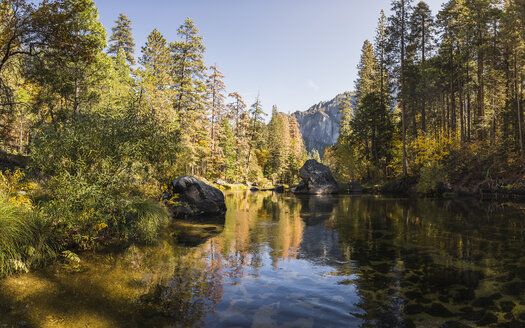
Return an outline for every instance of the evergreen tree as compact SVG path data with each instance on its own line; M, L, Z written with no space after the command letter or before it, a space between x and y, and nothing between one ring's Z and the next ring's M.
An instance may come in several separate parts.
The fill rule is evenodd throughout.
M283 182L288 169L290 148L290 129L289 122L285 114L279 113L275 104L272 109L272 117L268 125L268 137L267 142L268 156L268 160L266 164L266 172L273 182L279 181Z
M382 103L389 106L390 99L391 85L391 81L387 66L388 62L388 58L387 54L388 50L387 21L386 17L383 10L381 10L380 17L378 21L378 25L376 30L376 34L374 48L378 64L379 86L379 91Z
M255 102L251 106L249 111L250 117L250 122L248 132L249 143L248 154L245 171L245 181L247 181L248 176L250 172L250 167L254 164L263 164L261 163L254 163L253 159L253 155L256 150L261 150L265 143L265 131L266 127L264 123L264 118L266 114L263 110L259 95L255 98Z
M507 52L508 60L510 63L507 75L509 79L507 91L507 104L513 104L508 106L511 118L515 118L516 122L513 135L516 136L514 143L519 148L522 165L525 169L525 157L523 135L522 103L523 99L523 80L525 64L525 9L525 2L523 2L520 11L520 4L512 0L506 0L504 3L504 15L502 21L502 31L503 41ZM515 120L510 119L511 122Z
M426 108L428 69L426 60L432 52L433 44L433 40L434 24L432 15L428 6L425 2L421 1L415 7L410 20L410 28L409 43L407 47L408 56L413 58L416 67L417 83L414 87L416 90L416 101L421 103L420 107L421 111L421 128L424 133L426 130Z
M295 115L288 115L289 126L289 130L290 138L288 166L287 183L295 183L298 179L298 174L300 169L304 163L304 158L306 154L306 151L302 135L300 131L300 127L296 119Z
M169 70L170 68L170 53L165 39L161 33L156 29L155 29L148 35L146 44L141 49L142 55L139 59L139 62L143 67L146 70L157 80L158 88L165 88L170 82Z
M218 144L222 152L223 156L222 174L225 179L230 181L234 181L238 175L236 175L237 169L236 158L235 141L232 129L231 130L230 122L226 119L222 119L220 123L220 127L221 133L219 137Z
M126 57L123 50L120 50L118 54L114 60L108 60L108 64L110 67L107 75L102 86L100 102L100 107L106 111L111 110L116 113L121 113L124 111L129 109L130 101L133 97L134 93L134 81L131 76L131 69L126 61Z
M179 121L181 132L181 139L184 150L181 159L188 173L194 174L199 173L204 174L207 166L205 160L210 150L210 143L207 131L208 122L206 112L207 105L206 100L206 85L204 80L206 67L203 60L205 48L202 42L202 36L198 36L199 32L192 19L188 18L178 29L179 41L170 44L173 65L171 71L174 93L174 104L175 114Z
M210 119L210 133L212 144L212 149L215 153L216 144L218 139L217 127L219 123L221 123L225 115L226 110L224 102L225 98L224 91L225 93L225 85L223 81L224 76L218 69L216 65L209 68L211 72L208 76L206 83L208 90L208 98L210 101L210 107L209 111Z
M158 30L154 29L148 36L145 46L143 46L141 51L142 55L139 59L139 63L143 66L137 71L140 78L140 86L144 93L144 101L152 112L166 120L174 117L173 111L171 91L170 87L172 83L171 77L169 73L171 68L171 61L169 49L166 40Z
M109 39L109 46L108 53L116 57L121 50L124 52L126 59L130 65L135 65L134 50L135 45L134 40L132 36L132 32L131 21L125 14L120 13L115 23L116 24L112 29L112 34Z
M382 103L378 92L373 92L365 95L358 107L355 116L350 124L351 133L350 134L350 141L353 146L361 149L361 153L364 159L372 164L375 168L380 169L386 174L386 167L390 159L389 153L390 145L393 133L392 119L390 118L391 114L390 110ZM371 178L369 169L367 178Z
M245 167L249 149L249 139L250 117L246 104L240 94L234 92L227 95L233 100L227 106L229 112L228 115L233 123L233 132L235 140L236 158L238 167L242 168Z
M403 175L406 180L408 174L406 128L406 120L405 81L406 49L409 32L409 19L412 8L411 5L412 0L392 0L392 9L393 15L389 17L389 24L388 28L389 40L389 49L393 66L392 70L397 77L399 96L399 106L401 110L401 122L403 157Z
M362 52L359 64L357 67L358 69L358 77L355 88L359 103L360 99L369 93L374 92L380 90L380 85L377 83L380 82L380 78L378 78L379 68L374 52L372 44L367 40L363 43Z

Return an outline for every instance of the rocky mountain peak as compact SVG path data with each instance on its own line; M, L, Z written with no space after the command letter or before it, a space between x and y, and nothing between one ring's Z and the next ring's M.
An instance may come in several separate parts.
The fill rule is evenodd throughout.
M293 114L296 118L300 126L300 130L303 136L306 148L310 152L315 149L317 150L322 158L325 148L336 143L339 136L339 123L342 115L339 113L340 103L344 98L346 94L340 94L328 101L324 101L312 106L305 111L298 111Z

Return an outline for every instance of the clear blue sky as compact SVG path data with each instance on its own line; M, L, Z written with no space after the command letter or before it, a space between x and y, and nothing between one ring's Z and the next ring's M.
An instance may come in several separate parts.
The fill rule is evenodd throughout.
M361 47L365 39L373 39L381 8L389 15L390 1L386 0L170 0L95 0L103 24L109 32L118 14L122 12L132 19L137 58L149 32L156 28L170 41L177 40L176 30L187 17L193 18L206 45L206 62L208 66L216 63L225 76L228 92L238 91L251 105L259 89L265 112L270 113L272 105L276 104L281 112L291 112L305 109L323 100L329 100L339 93L353 89ZM434 16L441 6L442 0L427 0Z

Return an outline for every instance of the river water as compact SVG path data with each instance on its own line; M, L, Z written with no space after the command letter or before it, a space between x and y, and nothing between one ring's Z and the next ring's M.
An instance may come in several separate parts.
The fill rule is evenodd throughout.
M481 203L474 200L413 200L368 196L297 197L266 192L236 192L226 194L227 210L225 225L175 223L155 246L133 246L124 250L92 254L81 254L81 263L59 263L40 271L0 280L0 327L366 327L525 327L525 210L519 204Z

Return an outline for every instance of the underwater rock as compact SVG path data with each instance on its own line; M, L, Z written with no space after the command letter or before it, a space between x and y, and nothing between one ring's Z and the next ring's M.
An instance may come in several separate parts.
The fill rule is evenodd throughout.
M226 212L226 207L223 193L218 189L207 184L192 176L181 176L173 181L168 192L164 196L165 200L174 200L167 205L173 217L217 216L223 216Z
M464 319L470 321L477 321L481 320L484 316L485 315L485 311L483 310L478 310L480 311L475 311L467 312L461 317Z
M432 303L431 307L426 309L426 313L427 313L432 316L439 317L452 317L453 313L440 303Z
M419 304L410 304L404 307L404 313L407 315L413 315L422 313L425 311L425 307Z
M496 323L498 320L497 316L491 312L488 312L476 323L481 326L487 326Z
M466 303L466 302L474 299L475 298L475 294L474 290L470 289L458 289L453 297L454 302L457 303Z
M472 302L473 307L486 308L494 305L494 301L489 297L481 297Z
M467 326L459 322L455 321L448 321L439 326L441 328L469 328L469 326Z
M514 309L515 305L515 303L511 301L503 301L499 303L501 310L506 313L510 312Z

